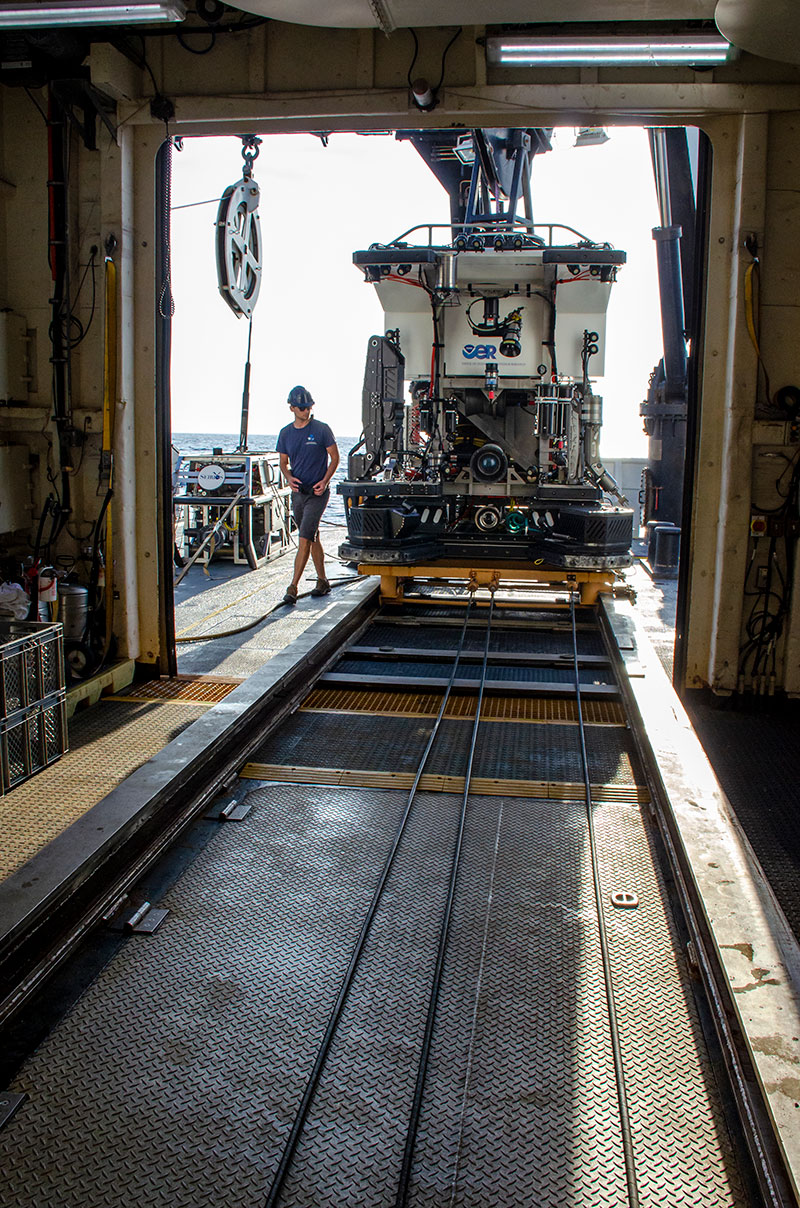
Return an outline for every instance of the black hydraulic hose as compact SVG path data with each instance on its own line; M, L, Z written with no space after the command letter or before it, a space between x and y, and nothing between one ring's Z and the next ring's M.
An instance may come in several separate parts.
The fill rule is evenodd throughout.
M155 390L157 554L159 571L157 583L159 626L159 671L171 676L176 674L173 562L174 550L174 509L172 499L171 429L171 366L173 299L171 284L171 196L172 140L168 137L161 145L156 156L155 207L156 280L155 315Z
M447 898L440 928L439 943L431 988L415 1088L395 1201L395 1208L407 1208L414 1154L425 1087L442 978L450 931L452 912L458 878L472 773L486 679L494 597L492 597L488 617L480 682L468 756L466 764L464 789L458 828L453 852Z
M574 598L571 598L570 605L577 714L584 784L594 890L611 1040L624 1156L629 1208L639 1208L639 1200L631 1129L620 1044L607 932L605 924L591 793L585 732L582 710Z
M274 605L264 613L244 624L235 628L222 631L185 637L181 636L175 638L176 643L190 644L201 641L213 640L219 638L234 636L247 631L266 621L272 615L287 606L287 602L284 598ZM329 581L332 588L359 581L365 576L355 575L341 579ZM297 600L310 597L314 592L310 591L298 593Z
M470 598L449 680L434 725L419 763L407 801L390 850L376 886L342 981L321 1042L265 1202L265 1208L275 1208L305 1125L307 1115L323 1071L337 1027L348 998L358 965L411 813L416 793L448 703L457 672L473 604Z
M42 541L45 523L48 515L57 505L57 501L51 493L46 499L43 506L38 526L33 552L33 557L34 565L38 562L42 545Z
M100 596L99 589L102 528L105 517L113 495L113 491L110 487L106 492L100 509L93 533L92 544L92 559L89 583L89 605L86 624L82 638L85 637L86 631L93 625L100 606Z

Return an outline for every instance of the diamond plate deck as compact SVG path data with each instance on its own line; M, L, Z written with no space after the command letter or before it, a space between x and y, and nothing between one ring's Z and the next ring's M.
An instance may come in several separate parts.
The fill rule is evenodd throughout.
M274 786L253 791L254 808L244 822L222 830L163 902L173 913L154 938L129 942L24 1068L11 1089L31 1096L0 1137L2 1208L260 1208L381 861L406 797L401 793ZM624 1178L583 806L477 796L470 801L464 856L413 1175L411 1203L418 1208L511 1208L618 1208L625 1203ZM421 1019L459 802L456 796L419 797L282 1199L283 1208L391 1208L421 1035ZM740 1180L702 1040L637 810L613 805L597 809L604 878L636 880L643 907L610 919L613 963L623 1017L622 1032L643 1208L744 1208ZM622 840L631 852L629 865L613 867ZM666 964L666 992L661 995L660 963Z
M158 752L205 711L208 706L164 703L110 703L105 700L95 706L75 714L69 723L70 750L58 763L47 768L0 799L0 831L4 838L0 851L0 878L8 876L105 796L132 772Z
M434 721L407 717L376 718L363 715L313 713L300 711L252 754L252 762L301 766L319 766L319 751L332 752L337 768L346 769L415 772ZM576 783L584 778L575 726L554 724L533 727L527 723L487 722L479 730L474 769L475 776L488 779L527 780ZM589 749L589 771L592 784L644 784L629 733L618 727L596 727ZM468 748L471 726L466 720L444 720L425 771L431 774L463 775L463 762Z
M148 700L213 704L225 698L243 680L200 676L178 676L171 678L150 680L130 688L110 698L119 701L129 701Z

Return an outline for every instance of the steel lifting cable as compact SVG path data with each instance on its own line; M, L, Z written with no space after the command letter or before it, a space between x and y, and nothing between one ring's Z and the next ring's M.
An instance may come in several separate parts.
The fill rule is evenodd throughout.
M494 599L492 595L488 617L480 682L468 756L465 769L464 789L457 833L453 852L447 898L441 924L438 948L413 1099L394 1208L407 1208L413 1160L429 1063L430 1053L446 953L449 937L452 912L460 865L472 772L487 672L489 647Z
M417 790L447 706L456 677L473 605L472 597L468 604L450 676L434 725L419 763L395 837L376 886L342 981L321 1042L265 1202L265 1208L275 1208L299 1143L310 1107L322 1074L334 1036L351 988L359 962L411 813Z
M591 793L584 723L582 709L574 597L570 599L570 611L573 646L573 658L578 722L593 879L609 1022L625 1165L629 1208L640 1208L634 1158L633 1144L622 1060L609 951L607 930L605 924Z

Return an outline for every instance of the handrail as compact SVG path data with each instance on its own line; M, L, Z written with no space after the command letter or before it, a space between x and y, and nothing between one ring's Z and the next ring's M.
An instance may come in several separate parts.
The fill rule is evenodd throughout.
M456 223L438 223L418 224L402 233L386 244L373 244L372 247L397 247L410 235L417 231L428 231L428 247L433 247L433 230L443 230L463 232L471 229L485 233L502 230L509 233L517 229L532 236L537 229L548 230L548 246L553 246L553 230L568 231L582 241L591 244L595 243L590 238L569 225L561 223L535 223L519 217L501 226L502 216L498 216L497 225L485 220ZM442 243L436 247L445 247Z

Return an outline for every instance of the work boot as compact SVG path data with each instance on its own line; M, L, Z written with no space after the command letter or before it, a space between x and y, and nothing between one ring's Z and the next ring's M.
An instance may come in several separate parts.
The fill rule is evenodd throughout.
M296 604L298 597L298 593L297 588L294 584L290 584L286 590L283 601L286 604L292 605Z
M324 577L322 578L317 578L316 585L311 591L311 595L315 597L321 597L328 594L331 590L331 583Z

